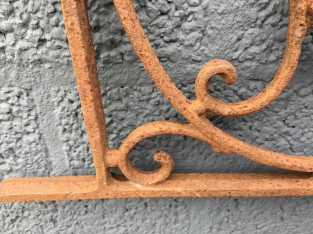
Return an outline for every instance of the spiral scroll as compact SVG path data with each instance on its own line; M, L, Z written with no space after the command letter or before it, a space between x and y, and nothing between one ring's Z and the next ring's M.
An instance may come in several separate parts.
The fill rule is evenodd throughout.
M164 151L159 151L155 153L154 160L159 163L160 163L162 167L156 171L148 172L142 171L134 167L131 163L128 157L129 152L136 144L145 139L162 134L168 134L183 135L199 139L203 141L207 141L203 134L189 124L185 124L172 122L168 121L158 121L146 124L134 130L125 140L118 150L111 150L111 157L116 158L115 162L108 163L111 166L118 166L126 177L132 181L139 184L147 185L151 185L160 182L164 180L170 175L172 170L174 166L174 163L170 156Z

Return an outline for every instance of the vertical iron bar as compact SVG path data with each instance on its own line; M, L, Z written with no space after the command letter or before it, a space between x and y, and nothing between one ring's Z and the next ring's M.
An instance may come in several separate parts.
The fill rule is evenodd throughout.
M105 156L109 149L107 140L105 119L102 102L101 94L98 77L93 45L86 4L86 0L61 0L64 20L67 35L75 74L85 123L88 137L91 147L96 173L96 178L98 181L100 186L108 181L112 177L105 163Z

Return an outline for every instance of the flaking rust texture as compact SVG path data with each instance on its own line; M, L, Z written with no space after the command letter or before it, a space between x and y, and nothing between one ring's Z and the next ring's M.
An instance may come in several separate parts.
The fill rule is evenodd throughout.
M311 172L313 172L313 161L310 157L289 155L260 148L240 140L215 127L205 115L209 114L227 116L240 116L253 113L270 104L285 89L296 70L301 52L302 44L307 32L312 26L313 1L293 0L289 2L289 18L286 47L281 64L272 81L258 94L247 100L231 103L227 103L210 95L208 88L211 78L216 75L221 76L224 82L228 85L235 83L238 75L235 67L229 62L225 60L213 60L205 64L200 71L195 82L195 88L196 100L190 100L179 90L168 75L154 51L141 25L131 1L126 0L114 0L114 5L127 35L134 49L140 60L157 87L167 99L189 122L185 123L162 120L144 124L130 133L118 148L110 148L107 136L105 116L103 110L102 98L86 2L82 0L63 0L61 2L66 31L74 69L86 131L90 145L96 174L92 176L47 177L11 179L7 179L1 183L1 197L3 201L13 201L103 198L137 197L198 196L267 196L290 195L311 195L312 189ZM143 171L135 167L129 159L129 152L136 144L145 139L162 134L169 135L181 135L191 137L206 142L211 145L214 151L228 154L235 153L262 164L307 173L281 174L171 174L174 167L174 161L167 152L158 150L154 156L154 161L160 163L162 168L152 171ZM114 176L109 170L117 166L122 172L124 176Z
M20 101L10 100L17 93L22 98L28 96L26 121L19 122L19 117L6 113L0 118L8 118L12 124L18 122L17 126L0 133L6 140L1 149L0 159L6 162L4 166L6 172L0 171L0 177L49 176L94 174L90 149L81 115L80 103L78 99L62 17L60 2L56 0L42 1L1 1L0 36L0 84L14 90L13 95L5 95L5 102L16 108ZM245 100L260 92L274 76L283 56L287 30L288 2L276 0L268 1L144 1L133 1L139 19L154 49L175 84L191 100L195 99L194 86L196 76L206 62L216 59L227 59L237 68L238 80L234 85L226 85L218 78L212 79L209 92L227 102ZM97 233L101 232L112 233L201 233L205 231L213 233L306 233L311 231L312 202L310 197L277 198L159 199L93 200L86 201L14 203L0 204L1 224L4 233ZM164 98L146 74L123 30L112 1L87 1L105 111L109 144L113 148L118 148L132 130L145 123L158 120L166 120L187 122ZM312 118L313 102L311 73L313 57L312 35L309 31L304 40L298 70L288 87L273 103L253 114L239 117L208 116L212 123L228 133L254 145L284 153L302 155L312 155ZM207 143L179 135L164 135L143 140L129 153L133 164L147 171L158 168L151 162L153 153L160 149L169 152L175 163L174 172L270 172L283 170L265 166L239 156L213 152ZM17 130L27 139L33 130L37 136L31 138L32 143L12 138ZM39 161L38 167L29 161L17 165L16 158ZM22 143L14 149L19 152L18 156L10 150L12 142ZM36 125L27 126L34 120ZM17 170L23 166L27 171Z

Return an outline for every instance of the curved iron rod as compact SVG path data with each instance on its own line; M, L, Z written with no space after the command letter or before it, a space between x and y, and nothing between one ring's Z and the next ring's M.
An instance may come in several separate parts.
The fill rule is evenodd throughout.
M304 0L294 1L289 1L290 9L289 26L287 43L284 57L281 65L275 77L265 89L259 94L248 100L236 103L224 103L221 101L210 97L206 90L210 79L215 74L221 74L227 84L233 83L236 79L236 70L228 62L222 61L217 62L215 61L208 63L200 72L196 84L196 88L197 100L193 101L188 100L178 89L173 83L155 54L140 24L130 0L114 0L114 3L125 30L138 56L155 83L162 93L178 111L185 116L198 131L202 133L206 141L211 144L216 151L239 154L252 160L263 164L291 170L295 170L309 172L313 172L313 161L312 157L300 156L296 156L274 152L251 145L233 137L217 128L204 116L206 112L217 114L234 116L248 114L254 112L267 105L277 97L284 89L293 75L297 65L301 50L301 44L307 30L311 25L307 16L308 8L308 2ZM141 180L144 181L144 174L133 167L127 158L127 152L125 152L124 157L120 158L118 165L131 176L139 172ZM143 125L141 132L148 126ZM136 182L140 183L140 179L136 178ZM175 130L168 129L169 131L175 132ZM163 134L160 131L156 134Z

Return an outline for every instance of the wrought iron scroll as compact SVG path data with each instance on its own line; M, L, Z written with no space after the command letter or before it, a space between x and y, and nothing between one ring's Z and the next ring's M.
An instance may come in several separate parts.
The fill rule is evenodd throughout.
M189 122L188 124L168 121L158 121L149 123L139 127L132 132L118 149L112 149L108 146L105 121L100 91L95 58L85 0L61 0L64 19L67 34L83 112L88 137L91 147L96 172L96 176L73 176L48 178L28 178L8 179L0 183L0 201L20 201L109 198L128 197L206 196L258 196L313 195L313 156L296 156L275 152L257 147L242 141L224 132L215 126L206 118L207 114L226 116L240 116L249 114L257 111L271 103L286 87L295 72L301 51L301 46L308 29L313 28L313 0L289 0L289 17L288 32L285 53L281 64L275 76L265 89L255 96L248 100L232 103L227 103L210 95L208 88L211 78L215 75L221 76L224 82L229 85L233 84L237 78L237 72L233 65L227 61L221 60L213 60L204 65L200 71L195 82L196 101L187 99L173 83L160 62L152 48L137 17L131 0L113 0L118 14L132 45L140 60L158 88L168 100ZM173 134L184 135L204 141L211 145L216 152L231 153L236 153L259 163L298 172L286 174L171 174L174 164L170 155L163 151L157 151L154 156L154 160L161 164L161 168L154 171L142 171L132 165L128 157L129 152L137 144L144 139L161 134ZM124 176L113 175L110 171L110 167L119 167Z

